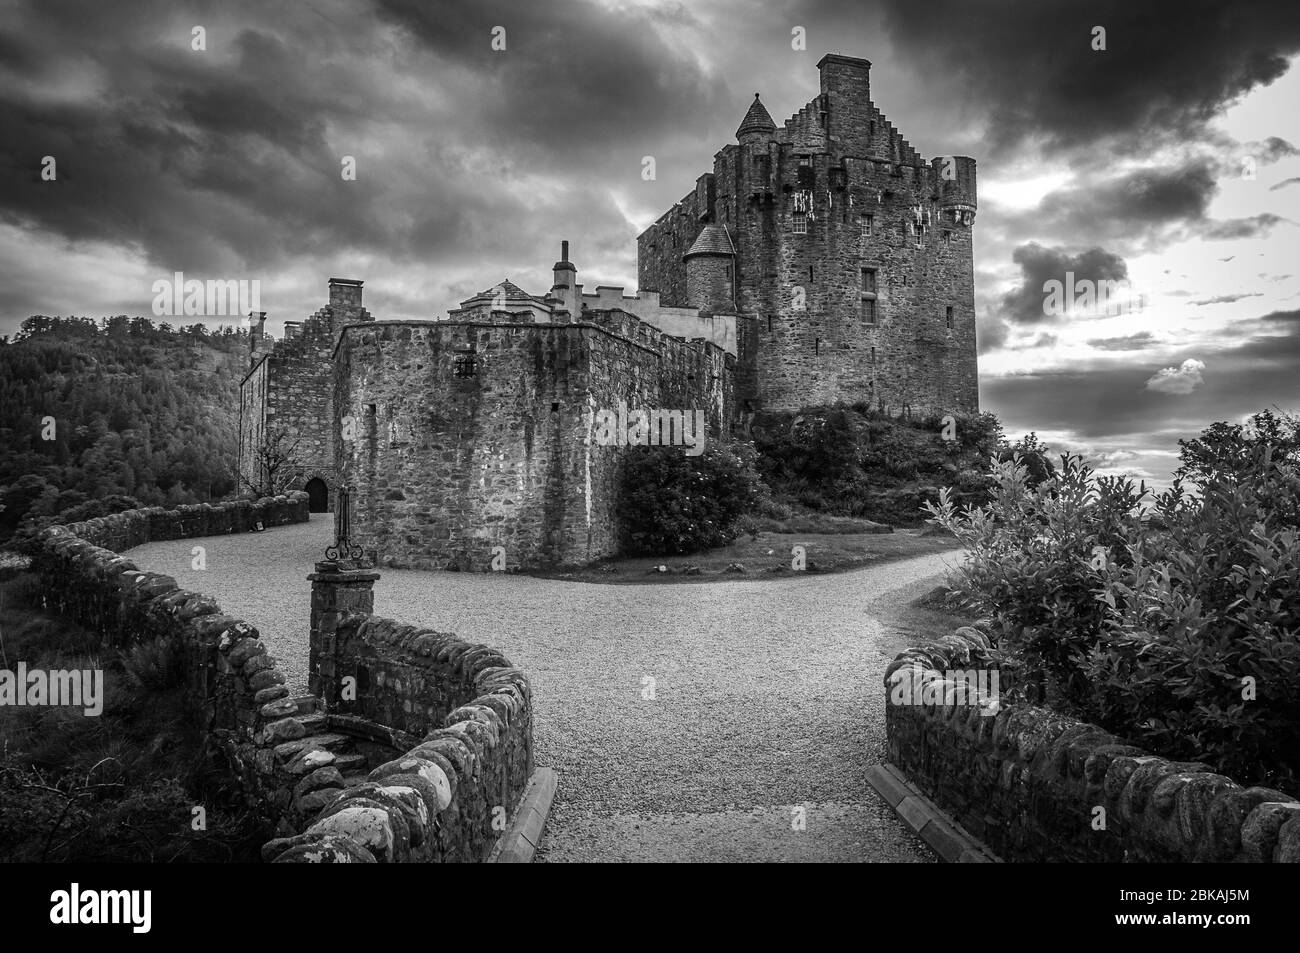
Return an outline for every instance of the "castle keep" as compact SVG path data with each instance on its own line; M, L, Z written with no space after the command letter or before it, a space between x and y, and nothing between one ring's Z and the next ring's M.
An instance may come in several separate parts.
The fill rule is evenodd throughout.
M297 443L290 489L307 489L315 511L329 508L340 485L351 489L351 536L373 562L409 567L487 569L496 557L509 568L587 562L618 553L622 537L617 504L619 461L628 452L683 452L607 443L594 423L621 408L702 416L708 441L724 440L752 413L844 401L899 415L978 410L971 231L976 206L974 160L960 156L923 161L870 101L868 61L830 54L820 61L821 94L778 129L756 95L737 132L737 142L723 147L693 190L638 238L639 292L604 285L585 292L564 241L548 293L534 296L507 280L467 300L439 321L376 321L362 306L362 281L330 279L328 305L272 343L263 332L264 314L254 314L250 371L241 384L240 467L246 481L257 483L258 448L280 432Z
M737 129L737 141L715 154L713 171L701 175L691 191L638 238L639 288L658 292L662 303L757 314L754 324L742 323L741 401L753 409L788 410L841 400L895 413L978 409L972 245L976 200L975 160L957 155L925 161L871 101L869 61L831 54L819 61L820 94L778 128L757 96Z

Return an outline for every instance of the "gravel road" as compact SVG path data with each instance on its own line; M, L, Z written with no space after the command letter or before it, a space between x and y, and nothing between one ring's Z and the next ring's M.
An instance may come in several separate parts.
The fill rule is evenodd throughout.
M883 668L915 635L907 603L934 586L955 555L939 554L838 574L680 585L609 586L509 575L384 570L376 586L376 613L496 646L531 676L536 702L536 762L556 768L560 784L538 860L821 860L930 862L934 856L865 785L865 771L885 758ZM306 575L330 541L332 518L316 515L312 522L259 534L152 543L130 551L139 566L175 576L180 585L215 597L223 610L257 625L293 688L305 690L309 599ZM207 570L191 571L192 547L205 546Z

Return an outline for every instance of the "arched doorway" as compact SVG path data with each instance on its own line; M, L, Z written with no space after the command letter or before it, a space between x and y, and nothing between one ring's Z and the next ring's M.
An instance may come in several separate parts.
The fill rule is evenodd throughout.
M323 513L329 511L329 500L328 489L325 482L320 477L314 477L306 483L305 490L309 497L309 511L313 513Z

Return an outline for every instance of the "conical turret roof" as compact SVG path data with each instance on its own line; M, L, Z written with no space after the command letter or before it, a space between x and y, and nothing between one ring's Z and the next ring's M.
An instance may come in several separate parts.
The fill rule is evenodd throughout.
M759 99L759 94L755 93L754 100L736 132L737 140L748 133L770 133L775 132L776 126L770 115Z
M733 256L735 253L733 244L726 229L719 224L713 223L705 226L688 251L682 259L697 255L718 255Z

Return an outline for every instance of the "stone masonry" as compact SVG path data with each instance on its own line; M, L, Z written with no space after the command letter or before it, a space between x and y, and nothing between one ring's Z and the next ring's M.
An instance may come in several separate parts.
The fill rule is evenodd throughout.
M978 411L972 244L972 225L976 210L975 159L955 155L923 160L870 99L870 62L830 53L819 62L821 93L778 128L757 96L737 131L737 141L716 153L713 171L700 176L694 188L637 239L641 294L657 291L664 306L687 305L755 315L752 365L743 361L738 399L754 410L789 410L842 400L893 413Z
M731 143L717 153L712 173L638 239L640 291L630 297L612 285L585 292L563 241L549 292L534 296L507 279L465 301L442 321L374 321L361 304L361 281L331 278L329 304L302 324L287 323L284 341L267 342L262 315L255 316L250 370L241 387L240 468L253 481L254 451L268 433L283 432L298 443L294 486L315 494L313 508L342 484L352 490L351 534L371 565L481 570L585 563L618 553L622 539L618 503L620 461L627 452L683 452L681 447L609 445L594 437L593 417L614 408L705 415L708 440L726 440L751 413L844 401L902 415L978 410L971 227L976 209L975 162L963 156L923 160L870 100L868 61L832 54L820 60L821 94L778 129L756 96Z
M241 383L238 452L238 470L244 491L248 482L258 486L256 447L262 444L268 433L280 432L286 435L285 448L295 444L293 480L282 490L303 490L315 479L325 483L325 500L332 502L337 481L334 471L334 435L332 427L333 366L330 357L339 332L349 324L374 320L362 306L362 281L330 278L328 304L302 323L286 323L286 337L272 342L264 332L265 313L252 314L250 370Z

